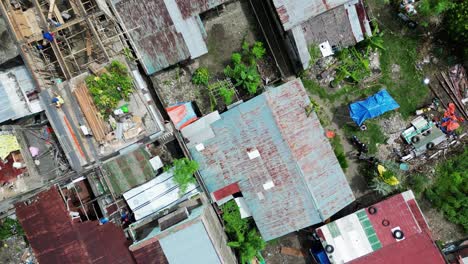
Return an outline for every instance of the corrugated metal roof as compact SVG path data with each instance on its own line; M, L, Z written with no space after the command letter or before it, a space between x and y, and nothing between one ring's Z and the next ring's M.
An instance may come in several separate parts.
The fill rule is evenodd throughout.
M283 25L284 30L287 31L311 18L321 14L329 10L344 4L351 1L347 0L273 0L273 2L280 20Z
M38 101L34 101L35 104L30 104L25 97L27 93L32 92L35 88L31 77L25 66L19 66L10 69L4 72L0 72L0 123L11 119L12 120L20 118L43 110L37 102Z
M121 20L127 29L137 52L141 58L144 67L147 74L150 75L167 67L175 64L186 59L199 57L207 52L207 48L204 39L204 33L203 24L198 16L198 14L216 6L227 0L199 0L195 1L183 0L149 0L145 1L135 0L118 1L114 1L115 8Z
M132 252L133 255L135 259L138 264L167 264L169 263L161 247L160 243L157 240L143 247L140 247L133 251Z
M209 191L214 192L230 184L237 182L256 223L264 239L270 240L314 224L320 223L353 201L354 197L315 113L307 117L304 108L309 105L310 101L300 80L296 79L266 92L222 114L220 119L210 125L216 136L202 142L206 148L200 152L194 147L189 148L192 156L200 165L200 173ZM248 153L259 151L260 157L250 159Z
M405 263L418 264L433 264L444 263L443 258L431 238L429 229L424 217L417 204L412 191L407 191L372 206L377 210L375 214L370 214L368 209L362 209L353 214L344 217L317 229L319 236L323 239L325 244L334 246L334 251L331 255L333 260L338 263L375 264ZM392 230L398 227L404 233L405 239L398 241L393 237ZM384 226L384 220L388 221L388 225Z
M184 18L188 18L188 17L200 14L213 8L221 4L230 1L228 0L175 0L180 9L182 14Z
M128 243L121 228L111 223L100 225L98 221L90 221L83 223L73 224L64 204L63 200L55 186L48 190L40 193L33 199L32 203L28 205L21 203L16 204L16 214L24 230L30 244L36 257L40 263L58 263L65 264L88 263L117 263L122 264L135 263L128 249Z
M0 83L0 123L14 118L16 115L9 98L8 93L5 86L1 81Z
M167 258L169 263L174 264L199 263L220 264L221 262L210 239L206 229L202 221L197 221L197 222L183 229L173 233L169 236L162 238L159 242Z
M145 264L149 263L158 264L164 264L169 263L173 264L202 263L212 264L219 263L232 264L237 263L234 256L225 239L225 235L213 209L210 205L203 205L198 207L190 209L190 213L188 218L162 231L157 226L148 234L146 238L131 245L130 249L138 264Z
M128 204L135 215L135 219L139 220L147 216L160 211L168 207L176 204L198 193L199 193L198 186L191 183L187 188L185 194L181 195L179 193L179 186L174 181L172 172L168 171L163 173L155 178L149 181L144 184L132 189L125 193L123 195Z

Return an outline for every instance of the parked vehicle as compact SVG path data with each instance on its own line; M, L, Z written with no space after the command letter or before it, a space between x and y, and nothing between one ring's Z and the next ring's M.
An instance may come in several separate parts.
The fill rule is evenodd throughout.
M401 135L405 140L408 144L414 144L419 142L421 138L421 136L426 136L430 134L431 132L431 128L435 126L435 125L432 121L428 121L424 116L420 116L411 121L411 127L405 130Z

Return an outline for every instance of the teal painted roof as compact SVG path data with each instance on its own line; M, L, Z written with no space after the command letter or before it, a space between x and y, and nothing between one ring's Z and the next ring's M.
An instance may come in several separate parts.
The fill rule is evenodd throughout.
M222 114L220 119L210 125L215 136L203 140L204 150L198 152L194 146L190 148L191 155L200 165L200 173L209 191L213 192L233 183L237 182L259 230L265 240L270 240L323 221L343 208L354 200L352 192L315 113L307 117L304 108L311 103L300 80L296 79L278 87L269 89L264 93ZM259 152L259 157L250 159L248 153Z

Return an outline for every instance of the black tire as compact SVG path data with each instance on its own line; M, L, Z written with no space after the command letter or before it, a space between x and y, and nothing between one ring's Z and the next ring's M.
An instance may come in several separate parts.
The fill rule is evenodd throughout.
M426 149L430 150L434 149L435 145L433 142L430 142L426 144Z
M431 134L431 130L430 129L425 131L422 133L423 136L427 136Z
M334 247L331 245L326 245L325 247L325 251L330 254L334 252Z
M419 136L415 136L411 138L411 142L414 143L414 144L419 142L420 140Z
M400 230L397 230L393 231L393 237L396 239L403 239L404 237L404 233Z
M376 208L372 206L371 205L368 209L369 214L373 215L377 213L377 208Z

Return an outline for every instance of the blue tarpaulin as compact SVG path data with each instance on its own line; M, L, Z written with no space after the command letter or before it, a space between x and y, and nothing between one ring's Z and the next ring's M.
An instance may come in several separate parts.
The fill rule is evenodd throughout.
M388 92L384 89L373 95L364 100L353 103L349 106L350 111L350 115L354 122L360 126L362 125L365 120L379 116L389 111L399 108L398 103L392 98Z

